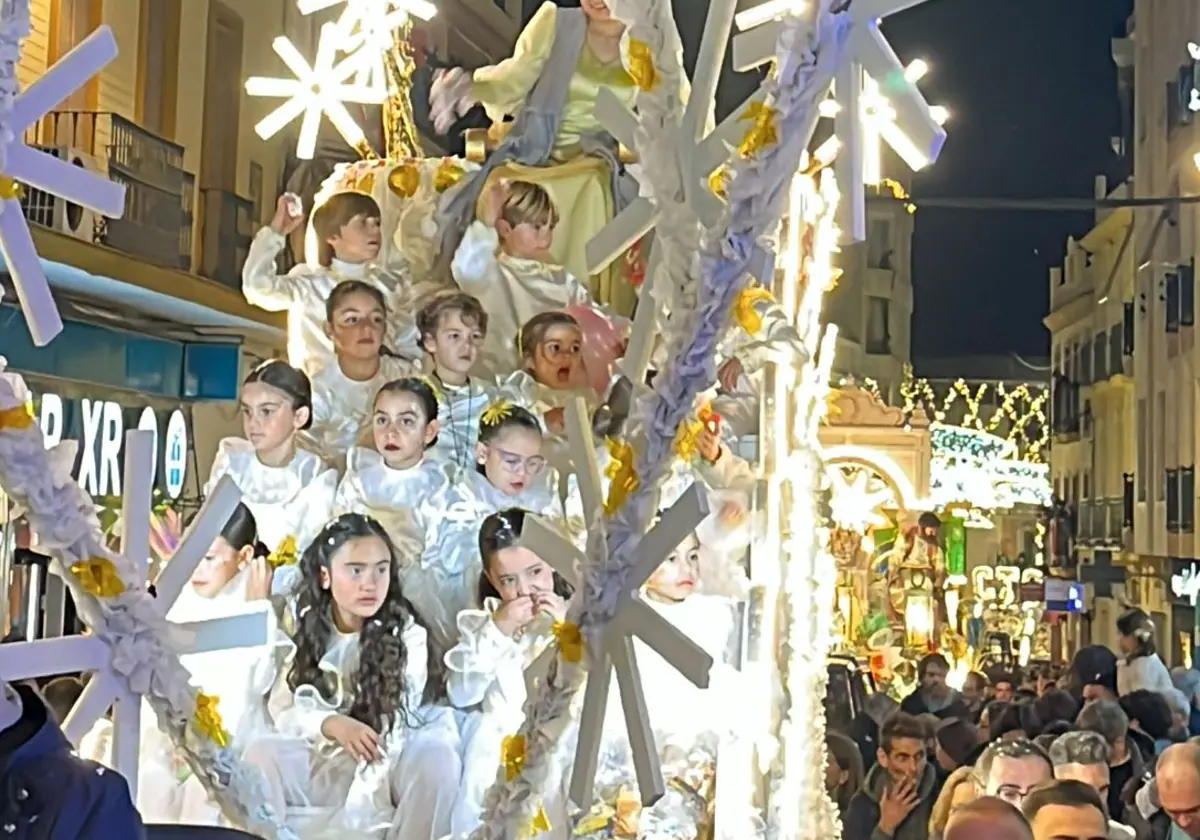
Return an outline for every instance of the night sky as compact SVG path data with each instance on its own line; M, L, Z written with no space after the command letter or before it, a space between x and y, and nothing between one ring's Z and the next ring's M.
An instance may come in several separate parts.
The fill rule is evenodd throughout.
M1095 174L1116 176L1122 169L1109 140L1120 131L1120 113L1110 39L1123 34L1134 0L929 0L884 22L884 29L903 63L923 57L933 68L920 85L929 102L949 108L948 139L939 161L913 180L914 197L997 198L1091 198ZM1091 227L1092 214L945 210L926 208L916 214L913 275L915 306L912 349L915 357L1014 352L1029 356L1049 356L1049 336L1041 322L1049 306L1049 267L1062 264L1067 236L1081 237ZM705 19L695 0L673 0L688 68L692 66ZM726 73L716 103L721 117L757 87L753 75ZM539 6L538 0L525 0L526 18Z

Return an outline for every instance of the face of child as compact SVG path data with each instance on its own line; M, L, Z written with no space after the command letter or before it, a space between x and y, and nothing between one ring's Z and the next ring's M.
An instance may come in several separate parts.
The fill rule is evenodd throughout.
M502 601L508 601L537 592L550 592L554 589L552 568L532 551L522 547L511 547L498 550L490 559L486 573L489 581L499 594Z
M334 312L332 321L325 326L338 356L359 360L379 357L385 330L386 314L376 297L366 292L353 292L343 297Z
M251 550L249 546L241 552L237 551L222 537L218 536L193 572L190 583L195 592L205 598L214 598L227 583L235 577L247 560Z
M542 438L540 433L524 428L513 428L503 431L486 444L477 444L477 461L482 465L488 482L505 495L512 497L519 496L533 481L546 465L545 458L541 455Z
M386 598L390 587L391 557L389 549L382 539L371 536L353 539L342 546L335 554L328 568L322 568L320 583L323 589L331 590L337 622L345 631L351 632L361 629L363 621L374 616Z
M545 254L549 249L553 241L554 228L550 224L537 225L527 222L522 222L515 225L505 227L502 237L504 251L513 256L520 258L536 258Z
M379 218L361 214L354 217L342 227L340 231L328 240L336 258L344 262L358 264L369 262L378 257L382 239Z
M404 469L412 467L420 462L426 449L437 435L437 418L426 418L421 403L415 395L407 392L383 391L376 398L372 426L375 446L387 465L394 469Z
M424 337L424 348L433 358L438 368L460 376L466 376L476 362L480 346L484 339L484 334L474 323L464 320L461 311L451 311L443 314L434 333Z
M532 362L532 374L535 380L546 387L558 390L572 389L586 384L586 378L582 362L582 336L578 328L569 324L557 324L547 329L541 342L535 347Z
M647 593L663 601L674 603L683 601L693 593L697 584L699 568L699 542L694 534L683 541L651 575L646 584Z
M298 432L307 420L308 408L293 409L291 398L275 387L262 382L250 382L243 387L240 404L244 433L257 452L272 452L287 444L294 434Z
M582 0L581 5L585 13L589 19L603 21L611 19L611 12L605 0Z

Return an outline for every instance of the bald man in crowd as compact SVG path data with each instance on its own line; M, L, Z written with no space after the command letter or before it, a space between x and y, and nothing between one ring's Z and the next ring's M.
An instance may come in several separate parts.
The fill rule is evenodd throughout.
M1150 818L1148 836L1154 840L1165 840L1172 837L1172 823L1184 837L1200 840L1200 745L1189 742L1170 746L1159 756L1155 777L1161 810Z
M1035 840L1028 822L1017 808L997 797L985 796L964 805L951 815L943 835L943 840Z

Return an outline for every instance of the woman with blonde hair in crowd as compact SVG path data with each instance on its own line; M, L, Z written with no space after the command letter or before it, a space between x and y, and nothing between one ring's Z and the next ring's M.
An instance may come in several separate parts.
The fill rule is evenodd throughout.
M972 778L973 767L963 766L954 770L947 778L935 802L930 816L929 827L929 840L942 840L944 832L951 816L956 810L978 798L979 793Z

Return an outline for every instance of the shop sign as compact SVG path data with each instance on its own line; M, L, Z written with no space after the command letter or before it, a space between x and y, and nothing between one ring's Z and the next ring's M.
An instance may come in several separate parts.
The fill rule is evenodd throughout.
M70 400L53 393L45 393L36 398L38 418L48 449L65 440L75 439L79 444L72 476L93 497L121 495L124 487L123 449L126 430L138 429L152 432L155 442L154 483L169 499L180 497L185 485L189 432L186 419L180 410L158 411L150 407L129 407L113 401L89 399Z

